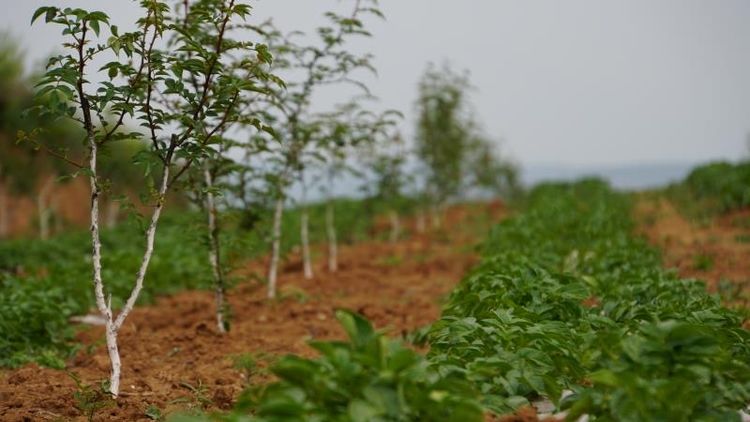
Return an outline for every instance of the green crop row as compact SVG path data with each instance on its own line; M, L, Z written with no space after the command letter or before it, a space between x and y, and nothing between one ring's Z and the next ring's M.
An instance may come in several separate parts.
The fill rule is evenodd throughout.
M45 241L25 239L0 242L0 366L14 366L31 361L61 368L65 356L76 348L73 338L74 327L69 321L70 316L87 314L95 307L91 282L90 240L88 232L82 231L62 235ZM207 255L206 230L202 214L188 212L167 214L158 231L155 251L139 303L150 303L154 297L186 289L210 288L211 278ZM127 297L142 251L143 237L134 220L102 233L104 279L115 301ZM225 261L229 267L240 265L248 259L264 255L267 251L267 242L270 229L270 211L263 211L256 215L234 212L225 214L222 244ZM350 242L367 236L375 210L368 210L373 205L357 200L337 200L335 204L337 228L342 242ZM282 246L287 251L299 243L299 212L292 208L284 217ZM313 242L324 240L324 206L319 204L310 207L310 234Z
M750 399L750 335L743 329L741 316L721 306L717 297L708 295L702 282L681 279L673 272L661 269L658 252L632 234L629 200L595 179L572 184L548 184L532 190L526 212L497 226L486 242L483 261L454 291L440 319L426 335L431 348L427 357L439 374L464 377L480 391L484 407L496 413L507 413L542 396L550 399L573 418L585 413L597 421L640 421L737 420Z
M716 162L699 166L692 170L682 182L671 186L667 190L669 197L675 202L689 215L695 217L710 217L716 214L739 209L750 206L750 161L737 162L739 163Z

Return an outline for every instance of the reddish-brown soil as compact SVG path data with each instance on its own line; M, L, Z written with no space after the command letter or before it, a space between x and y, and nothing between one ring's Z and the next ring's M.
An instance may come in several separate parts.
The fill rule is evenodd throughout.
M87 223L88 210L79 206L89 201L89 187L83 179L75 179L66 183L55 183L54 187L46 200L53 213L52 231L73 227L85 227ZM34 194L26 192L22 194L11 195L6 187L0 185L0 193L7 202L7 209L0 211L7 213L8 237L15 237L23 235L33 236L38 233L38 211ZM35 188L36 193L40 188Z
M271 302L266 299L264 286L250 280L264 269L264 262L252 262L240 273L246 280L229 293L233 319L230 333L222 336L215 331L213 297L210 292L190 291L161 299L154 305L137 308L128 319L120 335L120 347L124 365L120 400L97 413L95 420L149 420L144 412L152 405L166 413L193 407L228 408L246 383L241 372L233 367L232 355L254 353L264 367L277 356L290 353L313 357L314 351L306 344L309 339L343 338L343 334L334 318L334 309L347 308L360 312L373 321L376 326L398 336L434 321L439 315L441 301L477 259L474 246L484 235L490 221L496 221L503 212L499 206L476 208L457 208L448 210L444 230L409 238L394 244L373 241L340 248L340 271L331 275L323 267L323 256L319 257L316 278L311 281L303 279L298 261L291 260L284 268L280 281L281 299ZM31 365L0 373L0 421L85 420L74 399L75 385L66 372ZM108 376L108 364L101 328L82 330L79 336L84 347L68 364L67 370L76 373L85 383L94 385ZM258 382L268 375L260 375Z
M699 223L688 219L679 212L672 203L663 198L645 197L638 202L636 210L641 232L645 234L649 240L663 251L663 260L666 267L677 269L682 276L700 279L706 282L709 290L713 292L721 290L733 305L750 306L750 210L737 211L716 217L712 221Z

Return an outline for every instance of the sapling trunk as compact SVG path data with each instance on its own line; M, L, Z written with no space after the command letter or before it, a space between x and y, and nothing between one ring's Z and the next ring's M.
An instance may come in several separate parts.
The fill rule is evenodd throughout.
M0 189L0 239L5 238L9 235L9 214L8 197L7 193L4 189Z
M101 192L96 171L97 167L97 145L93 134L88 134L90 155L89 159L91 196L91 216L92 256L93 276L96 304L100 313L105 320L105 338L111 365L111 373L109 387L110 394L116 398L119 394L121 363L117 339L118 333L126 318L132 310L143 286L145 276L153 251L156 230L163 206L168 185L169 171L168 164L163 167L161 184L158 193L157 202L153 210L149 225L145 231L146 243L134 286L123 308L115 318L112 310L111 297L105 298L101 267L101 246L99 224L100 219L99 202Z
M39 225L39 235L41 240L45 240L49 238L50 232L50 223L51 211L48 205L48 198L54 186L54 177L48 177L43 184L37 196L37 205Z
M426 231L426 213L424 209L425 208L420 208L417 213L416 220L416 231L421 234L424 234Z
M112 228L116 225L119 218L120 206L119 202L114 200L110 199L107 204L106 217L106 224L107 228Z
M300 176L302 195L301 201L300 228L301 232L300 234L303 263L303 271L305 279L311 279L314 277L312 265L309 236L309 216L307 204L307 187L304 176L304 172L300 172Z
M225 299L225 286L223 272L221 268L220 255L219 228L217 220L217 210L213 190L213 178L209 168L207 166L204 170L204 181L207 189L206 196L206 209L208 222L209 254L209 261L213 272L216 308L217 328L220 333L225 333L227 329L225 310L226 310Z
M272 234L272 254L269 266L268 279L268 298L272 299L276 297L277 272L280 256L281 228L283 212L284 201L283 197L279 197L276 202L275 207Z
M307 279L312 279L314 275L312 267L309 239L309 217L307 208L304 204L301 210L301 239L303 259L304 277Z
M336 272L338 269L338 260L337 237L334 222L335 215L334 214L333 200L329 199L326 205L326 216L325 220L326 226L326 235L328 243L328 268L330 272Z
M442 224L442 214L441 216L442 207L436 204L431 207L431 221L432 227L433 229L437 229L441 228Z
M399 240L401 230L400 225L400 219L397 211L391 210L389 213L389 218L391 227L390 236L390 243L395 243Z

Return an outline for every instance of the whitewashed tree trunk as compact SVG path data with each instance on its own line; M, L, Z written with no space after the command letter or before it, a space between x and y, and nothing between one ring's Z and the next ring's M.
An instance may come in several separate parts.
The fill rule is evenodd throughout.
M50 212L50 216L55 218L51 218L52 225L52 229L51 233L56 234L61 233L63 229L63 222L59 210L58 202L53 200L49 208Z
M307 208L304 204L301 211L301 237L303 260L303 270L305 279L312 279L314 276L312 266L309 238L309 216Z
M47 240L50 235L50 219L52 214L48 203L48 199L54 186L54 177L50 176L45 181L41 187L37 195L37 205L39 225L39 235L41 240Z
M442 209L439 205L433 205L431 208L431 224L433 229L437 229L441 228L442 224L442 217L441 213Z
M335 228L334 217L335 219L333 202L329 199L326 206L326 216L325 220L326 226L326 235L328 243L328 268L330 272L336 272L338 269L338 259L337 236Z
M105 322L105 334L106 344L111 366L110 384L109 389L111 394L116 398L119 393L119 387L121 364L117 342L117 331L114 325L111 304L111 300L106 300L101 271L101 245L99 227L99 202L100 190L97 175L97 145L92 133L88 138L90 151L89 163L91 174L90 179L91 198L90 227L92 242L92 257L93 277L96 305Z
M277 283L277 273L280 256L281 230L284 202L283 196L276 200L272 232L272 254L269 266L268 279L268 298L272 299L276 297Z
M400 236L401 232L400 223L400 219L398 213L394 210L389 211L389 217L391 229L390 234L390 243L396 243Z
M312 263L309 236L309 215L307 205L307 186L304 175L304 171L300 171L301 197L300 206L301 204L300 227L301 232L300 234L303 264L303 272L305 279L311 280L314 277Z
M4 188L0 190L0 239L7 238L9 235L9 196Z
M120 208L120 202L110 199L107 205L106 222L106 227L110 229L115 227L117 223L119 218Z
M119 394L121 370L121 362L117 339L118 333L126 318L132 310L143 286L145 276L153 251L156 230L164 203L168 187L169 171L169 166L164 166L156 203L149 224L145 233L146 241L145 249L133 288L123 308L115 319L111 303L111 296L106 298L103 284L101 266L100 216L99 203L101 192L98 182L97 171L97 145L92 135L89 135L90 158L91 216L92 256L93 276L96 304L99 311L105 322L105 336L107 349L111 365L111 372L109 390L111 395L116 398Z
M217 210L214 195L212 191L213 187L213 178L207 165L204 170L204 181L207 189L206 196L206 207L208 223L209 245L209 259L214 279L214 287L216 308L217 328L220 333L227 332L225 296L225 286L223 274L220 261L220 244L218 236Z
M416 231L421 234L424 234L426 231L426 214L424 208L420 208L417 213L416 220Z

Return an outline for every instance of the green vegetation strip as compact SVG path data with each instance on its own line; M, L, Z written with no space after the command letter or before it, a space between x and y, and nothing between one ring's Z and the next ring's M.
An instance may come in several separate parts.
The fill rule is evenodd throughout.
M692 170L684 180L667 188L667 196L680 206L680 210L691 217L701 219L710 219L718 214L739 209L750 206L750 161L745 161L734 163L720 161L699 166Z
M33 361L47 366L64 368L64 359L79 347L73 340L74 325L69 322L70 317L94 312L94 297L90 279L91 269L89 232L82 231L63 235L45 241L25 239L0 242L0 366L14 366ZM148 303L157 296L177 292L181 290L210 288L211 280L204 217L196 213L178 212L165 216L156 241L156 248L139 303ZM104 278L110 287L115 308L121 307L121 299L129 292L132 276L137 272L143 241L142 230L133 230L129 222L102 233ZM260 208L259 213L231 212L222 218L225 228L222 238L224 261L231 266L242 266L248 259L262 256L267 250L271 213ZM333 202L338 218L335 223L343 242L352 242L366 237L374 214L381 211L377 204L366 201L341 199ZM293 209L284 215L282 246L286 252L299 243L299 210ZM311 226L310 235L312 242L324 242L324 204L309 206Z
M526 213L498 225L486 243L483 261L453 293L440 321L434 324L427 337L431 347L428 358L441 374L461 374L481 392L483 405L496 413L506 413L541 395L568 409L570 418L586 413L598 421L689 420L736 420L750 398L750 338L738 314L721 306L717 297L708 295L702 282L681 279L673 272L662 270L658 253L641 239L633 236L629 200L600 181L588 180L572 185L542 185L531 192ZM559 404L558 400L567 388L574 392Z
M704 284L661 269L658 252L633 235L629 200L595 179L572 184L543 185L530 192L527 211L498 225L486 242L483 261L454 291L441 318L423 336L431 347L426 359L379 334L362 318L344 311L338 315L350 337L348 342L317 342L312 345L322 353L318 359L283 358L272 369L281 381L267 386L255 386L246 390L233 413L209 416L179 416L178 420L273 421L482 421L481 408L503 415L544 396L568 411L569 421L587 413L591 421L735 421L750 398L750 338L737 314L721 306L717 298L706 293Z

